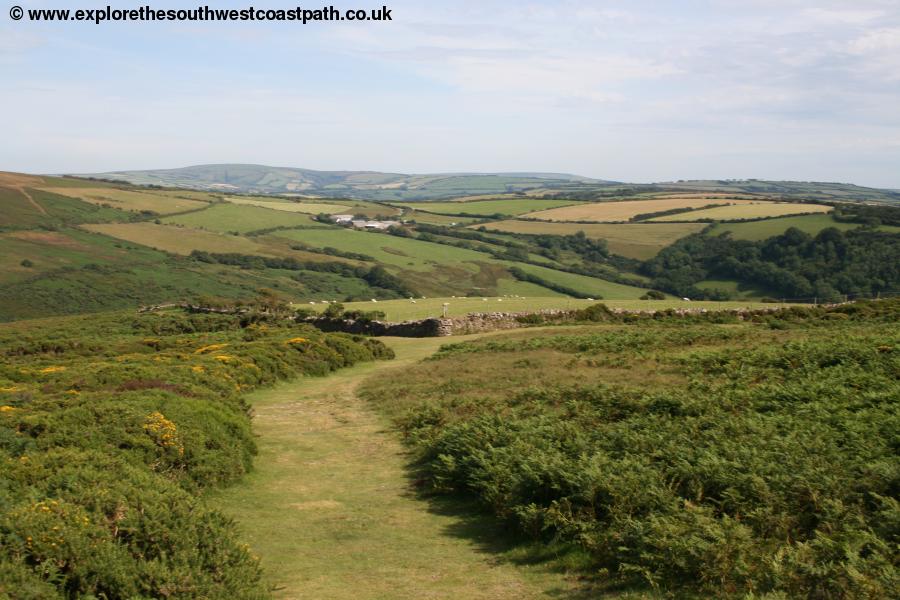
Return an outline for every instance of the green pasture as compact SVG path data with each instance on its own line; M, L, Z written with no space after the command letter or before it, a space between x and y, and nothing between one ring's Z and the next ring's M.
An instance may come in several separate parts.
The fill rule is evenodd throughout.
M573 235L582 230L589 238L606 240L610 251L615 254L640 260L645 260L653 257L663 248L688 235L701 231L706 225L693 223L676 223L656 224L646 223L624 224L585 224L560 222L507 220L483 224L489 230L534 235ZM474 225L470 228L477 228L481 225Z
M166 218L161 221L165 223L182 225L196 229L204 229L223 233L235 231L242 233L278 227L310 226L317 225L308 214L289 212L282 210L275 210L254 205L241 205L230 203L219 203L204 210Z
M781 234L789 228L794 227L811 235L815 235L825 228L833 227L845 231L858 228L860 224L837 222L830 214L813 214L739 223L717 223L711 231L712 236L726 232L730 232L733 238L742 240L759 241ZM879 226L878 230L896 233L900 232L900 227L886 226Z

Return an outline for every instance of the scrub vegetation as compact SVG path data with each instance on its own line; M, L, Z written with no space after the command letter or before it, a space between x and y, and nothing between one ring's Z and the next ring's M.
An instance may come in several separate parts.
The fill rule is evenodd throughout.
M129 313L23 322L0 327L0 540L0 597L24 599L73 598L268 598L270 590L263 584L257 558L239 541L232 521L206 505L204 491L231 484L249 471L256 448L244 393L301 375L316 376L363 361L392 357L392 352L378 341L341 334L325 334L274 315L270 309L265 312L248 311L239 316L154 313L135 316Z
M606 594L690 598L889 598L898 590L898 474L896 433L899 429L900 300L849 304L829 309L792 308L779 312L754 314L743 320L728 312L684 316L664 311L654 316L616 315L600 305L581 311L579 318L591 326L529 332L445 345L434 358L406 371L403 377L375 377L363 384L362 395L394 422L417 460L416 478L431 497L471 498L528 546L536 543L544 548L542 555L580 569Z

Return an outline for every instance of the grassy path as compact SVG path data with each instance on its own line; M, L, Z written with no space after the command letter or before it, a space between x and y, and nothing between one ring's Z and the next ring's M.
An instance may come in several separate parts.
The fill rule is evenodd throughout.
M445 339L387 339L397 353L397 360L360 365L320 379L308 378L256 393L250 398L256 412L254 426L259 439L260 453L256 460L256 470L240 484L217 494L211 501L240 523L245 538L261 559L278 598L352 599L415 598L515 599L565 596L576 584L539 566L519 566L497 559L486 524L435 507L415 497L406 470L407 461L401 445L382 419L371 411L353 392L360 381L376 372L401 374L403 367L432 354Z

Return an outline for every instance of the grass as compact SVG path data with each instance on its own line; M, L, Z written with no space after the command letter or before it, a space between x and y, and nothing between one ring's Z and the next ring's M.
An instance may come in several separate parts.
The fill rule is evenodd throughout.
M52 187L41 188L54 193L74 198L98 205L107 205L125 211L150 211L162 215L200 209L208 205L208 202L185 198L180 191L152 192L145 192L106 188Z
M343 205L309 202L290 202L234 196L226 196L225 198L228 202L239 205L248 205L288 212L312 214L326 213L329 214L339 214L347 211L348 207Z
M659 251L683 237L702 230L705 225L690 223L655 224L588 224L507 220L485 224L486 229L506 232L536 235L540 234L569 235L582 231L590 238L605 239L611 252L618 255L641 260L646 260L656 255Z
M175 216L163 219L164 223L178 224L197 229L204 229L224 233L234 231L243 233L276 227L311 226L315 225L308 214L296 213L250 205L241 205L229 203L220 203L201 211Z
M500 297L474 298L452 297L416 299L415 304L409 300L387 300L374 302L357 302L343 303L347 310L376 310L385 312L386 320L393 321L411 320L442 316L443 304L448 304L448 316L457 317L479 312L523 312L547 309L580 309L597 304L597 301L570 298L562 296L554 297L547 296L544 288L536 288L544 292L542 296L526 297ZM674 298L660 301L646 300L604 300L603 303L611 308L629 310L658 310L670 308L684 308L714 310L727 310L749 308L769 308L773 305L752 301L735 301L723 302L703 301L687 302ZM321 311L325 309L325 304L319 303L310 307Z
M512 199L483 200L460 202L453 201L447 202L432 202L398 203L398 206L404 206L409 208L441 214L459 214L477 216L492 216L498 214L510 216L515 216L535 211L546 210L580 203L575 200L569 200L516 198Z
M781 234L789 228L794 227L811 235L815 235L825 228L834 227L843 231L858 228L859 224L836 222L830 214L814 214L740 223L720 223L715 225L711 232L712 236L730 231L734 239L754 241L761 241L773 236ZM880 226L877 230L897 233L900 232L900 227Z
M394 361L359 365L324 378L306 379L249 395L259 450L255 470L240 483L211 497L211 503L236 520L253 552L261 557L263 568L277 598L381 599L388 598L467 598L491 600L562 596L575 597L578 584L544 565L512 565L520 556L507 550L500 529L449 502L431 503L418 499L408 468L408 459L396 437L386 431L387 423L356 397L355 388L367 376L400 374L415 362L432 354L445 339L385 339L398 355Z
M694 211L686 213L661 217L651 220L655 222L684 221L694 221L704 219L709 219L718 221L725 220L775 217L799 214L824 213L830 212L834 208L824 205L789 203L756 203L731 206L724 206Z
M637 299L647 291L642 289L595 278L553 270L548 268L499 260L481 252L413 239L381 234L337 228L328 230L306 230L277 232L277 236L299 241L314 247L333 247L346 251L361 253L374 257L376 261L401 269L415 288L427 294L447 294L450 289L465 295L468 291L483 289L485 294L496 293L499 278L508 280L501 293L527 295L535 293L534 285L515 281L506 269L515 266L549 281L604 298L621 299Z
M672 209L701 207L713 204L734 204L743 205L759 201L757 200L724 198L720 196L705 194L701 195L682 195L667 197L655 197L644 200L635 200L616 202L605 202L589 203L543 211L535 212L526 215L530 218L552 221L587 221L610 222L627 221L636 215L663 211Z
M339 227L325 229L280 231L275 234L279 237L298 241L313 247L332 247L345 251L365 254L384 264L411 270L430 270L439 264L449 262L456 263L469 270L476 270L473 266L465 266L466 262L491 260L484 253L401 237L378 233L360 231Z

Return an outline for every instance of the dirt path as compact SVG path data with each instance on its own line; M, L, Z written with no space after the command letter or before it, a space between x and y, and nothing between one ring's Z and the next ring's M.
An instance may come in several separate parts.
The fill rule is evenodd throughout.
M25 196L30 203L43 215L47 215L46 211L31 195L24 186L17 186L13 189L15 189Z
M240 484L213 497L212 502L236 519L253 550L259 555L279 598L351 599L355 600L416 598L514 599L565 596L574 584L562 576L534 566L518 566L497 559L483 545L461 531L473 527L459 516L439 514L412 493L406 471L407 459L396 436L353 392L362 379L374 373L396 371L434 352L445 339L388 339L397 352L397 360L360 365L320 379L308 378L251 395L256 414L254 426L260 442L255 471Z

